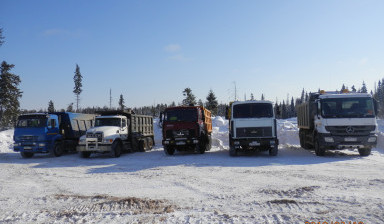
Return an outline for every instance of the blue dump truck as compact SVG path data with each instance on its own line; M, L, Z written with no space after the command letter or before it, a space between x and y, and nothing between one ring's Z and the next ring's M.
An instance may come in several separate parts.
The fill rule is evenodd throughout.
M76 151L76 147L80 136L84 135L88 129L94 126L94 121L95 115L91 114L86 114L63 112L56 112L54 113L39 113L19 115L17 123L14 132L14 151L19 152L23 158L31 158L36 153L45 153L56 157L60 156L67 151Z

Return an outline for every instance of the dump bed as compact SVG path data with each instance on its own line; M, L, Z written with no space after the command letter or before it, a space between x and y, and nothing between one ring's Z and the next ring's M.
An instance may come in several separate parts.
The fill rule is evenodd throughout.
M203 113L204 117L204 124L206 129L208 133L211 133L212 131L212 126L211 111L210 111L202 106L200 107Z
M313 129L314 127L314 118L316 114L317 107L315 102L314 101L310 101L308 102L307 102L297 106L297 117L298 127L304 129Z
M145 137L150 136L154 136L153 122L153 118L152 116L140 115L132 114L131 117L131 126L130 124L131 132L134 133L139 133L143 136Z

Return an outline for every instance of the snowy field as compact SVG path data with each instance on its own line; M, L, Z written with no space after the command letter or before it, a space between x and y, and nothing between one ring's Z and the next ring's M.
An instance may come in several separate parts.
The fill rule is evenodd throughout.
M123 154L120 158L112 158L102 155L92 155L90 159L82 159L76 154L68 154L58 158L50 158L43 155L36 155L30 159L22 159L20 155L12 151L13 130L0 132L0 223L243 223L306 223L311 222L344 223L384 223L384 122L380 120L379 144L368 157L360 157L357 151L328 151L325 157L316 157L313 151L300 149L296 119L280 120L278 124L280 144L278 157L271 157L265 152L229 158L228 147L228 122L217 116L213 121L214 125L212 150L202 155L198 154L178 153L174 156L166 156L161 145L161 132L156 123L155 139L157 144L151 152Z

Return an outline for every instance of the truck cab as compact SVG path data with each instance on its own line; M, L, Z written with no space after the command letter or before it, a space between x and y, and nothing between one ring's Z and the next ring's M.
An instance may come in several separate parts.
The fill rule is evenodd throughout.
M48 114L41 113L37 114L31 114L23 115L19 116L15 129L14 134L14 151L21 153L22 157L32 157L34 153L49 153L51 148L54 147L55 142L61 139L61 136L59 132L59 125L58 116L54 114Z
M211 136L212 129L211 112L202 106L181 106L175 107L166 108L164 112L161 113L160 120L162 123L162 130L163 138L162 143L164 147L164 150L167 155L173 155L175 151L196 151L202 154L206 151L210 150L212 141Z
M375 102L371 95L366 93L339 93L322 91L318 93L311 94L309 102L299 106L298 115L298 124L300 129L299 133L300 141L302 147L308 149L314 148L317 156L323 156L326 150L353 149L357 148L361 156L366 156L370 154L372 148L376 146L377 142L377 131L376 110Z
M230 147L229 152L231 156L236 156L238 152L257 151L269 151L270 156L276 156L278 152L278 143L276 125L276 120L272 102L268 101L257 101L251 100L249 101L238 101L231 103L230 108L228 108L228 112L226 118L229 119L229 145Z

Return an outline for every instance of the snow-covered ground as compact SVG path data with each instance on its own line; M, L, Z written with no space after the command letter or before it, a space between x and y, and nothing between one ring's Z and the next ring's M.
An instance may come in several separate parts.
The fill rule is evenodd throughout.
M75 153L56 158L37 155L30 159L22 159L19 154L12 152L12 130L0 132L0 223L149 223L272 223L339 222L384 223L384 121L380 121L379 144L368 157L360 157L357 151L329 151L324 158L315 156L313 151L300 149L296 119L280 120L278 124L280 144L278 157L269 157L266 152L236 157L228 157L228 122L217 116L213 121L213 149L202 155L198 154L178 153L174 156L166 156L161 145L161 132L156 123L155 138L157 145L151 152L123 154L119 159L96 154L89 159L82 159Z

